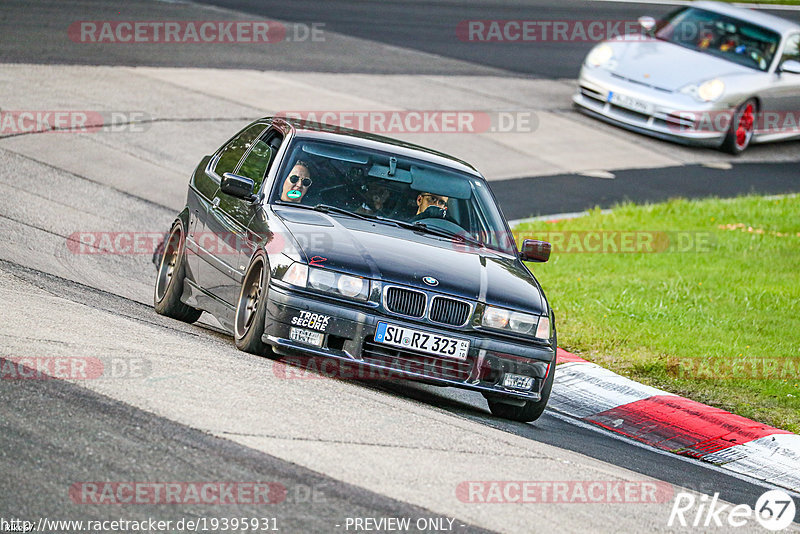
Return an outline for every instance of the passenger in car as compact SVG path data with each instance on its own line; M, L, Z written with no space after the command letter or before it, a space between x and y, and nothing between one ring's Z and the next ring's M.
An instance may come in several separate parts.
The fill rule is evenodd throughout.
M363 199L363 201L356 211L358 213L384 216L388 216L388 205L391 192L379 179L369 179L360 187L360 194Z
M281 200L285 202L300 203L308 191L313 182L311 176L308 163L298 159L295 163L284 182L282 188Z

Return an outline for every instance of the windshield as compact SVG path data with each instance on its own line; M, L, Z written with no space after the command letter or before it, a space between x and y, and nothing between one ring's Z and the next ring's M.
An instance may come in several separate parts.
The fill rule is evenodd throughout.
M424 161L344 144L300 139L294 143L288 154L273 191L271 202L315 207L328 213L347 212L370 219L383 220L388 224L400 224L406 228L464 240L510 254L515 254L514 241L484 181L470 175Z
M676 11L660 24L656 32L656 38L724 59L732 62L762 71L767 71L781 39L778 33L742 20L696 8L687 8Z

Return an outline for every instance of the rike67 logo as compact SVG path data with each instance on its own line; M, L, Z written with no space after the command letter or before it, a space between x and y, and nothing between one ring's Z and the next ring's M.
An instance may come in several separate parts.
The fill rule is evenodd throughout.
M703 532L716 528L725 530L751 525L754 520L764 528L773 531L783 530L791 525L796 515L796 506L791 496L782 490L770 490L761 495L753 507L744 503L733 506L719 502L719 493L715 493L712 497L705 495L698 497L691 493L681 492L676 495L668 521L668 527L685 527L696 532L699 526Z

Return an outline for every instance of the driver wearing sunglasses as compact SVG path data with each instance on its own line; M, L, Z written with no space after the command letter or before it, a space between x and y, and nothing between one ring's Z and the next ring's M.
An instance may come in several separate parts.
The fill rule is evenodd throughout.
M298 160L289 173L283 184L282 189L281 200L285 202L300 203L310 187L313 183L311 178L308 164L303 161Z
M411 218L410 222L415 222L422 219L429 218L444 218L446 215L449 197L430 193L420 193L417 197L416 201L418 209L416 214Z

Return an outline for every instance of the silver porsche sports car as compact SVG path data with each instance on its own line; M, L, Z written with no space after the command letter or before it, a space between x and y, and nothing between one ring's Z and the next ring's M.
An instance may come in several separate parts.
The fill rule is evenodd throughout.
M775 16L718 2L700 1L680 8L658 23L651 17L640 17L641 34L619 36L596 45L586 57L580 73L578 90L572 99L580 111L626 128L657 137L687 144L718 147L734 154L742 152L752 143L800 138L800 25Z

